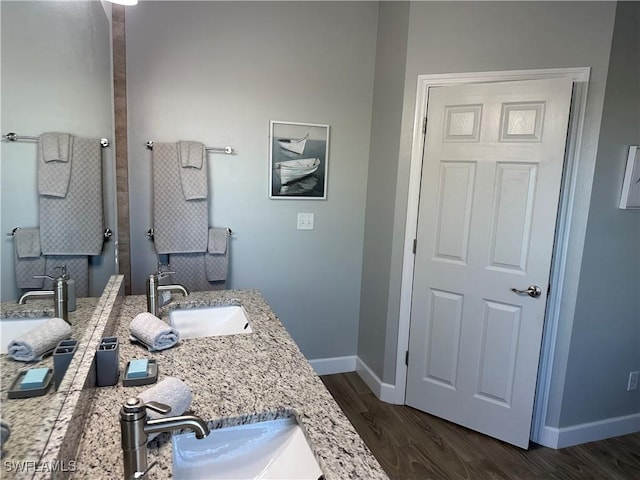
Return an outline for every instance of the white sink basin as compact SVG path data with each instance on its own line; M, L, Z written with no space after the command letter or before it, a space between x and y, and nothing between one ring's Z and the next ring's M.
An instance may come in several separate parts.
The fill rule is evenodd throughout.
M231 306L225 306L198 308L177 309L170 312L170 325L178 331L183 339L213 336L253 333L252 329L243 306Z
M273 479L318 480L322 473L302 430L293 417L283 419L261 422L212 430L206 438L197 440L194 433L175 434L172 439L173 453L172 473L175 479L204 479L209 480L228 479Z
M36 318L6 318L0 319L0 354L8 354L8 344L13 340L50 319L52 317L40 317Z

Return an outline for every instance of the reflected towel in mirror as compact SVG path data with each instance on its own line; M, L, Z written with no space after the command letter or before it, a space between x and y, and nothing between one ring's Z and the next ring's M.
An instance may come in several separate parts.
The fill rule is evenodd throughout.
M72 165L68 189L64 198L41 194L38 199L39 203L40 238L42 253L46 255L101 255L104 241L102 174L102 149L99 139L89 139L72 137L72 160L65 165Z
M43 195L62 198L66 197L70 182L72 168L69 160L72 150L71 134L61 133L44 133L39 137L38 148L38 194Z
M20 228L14 231L15 267L16 286L21 289L43 289L43 278L33 278L35 275L45 275L45 257L41 255L39 229L35 227L33 228Z
M71 338L72 334L71 326L64 320L58 317L54 317L49 320L30 330L21 336L10 341L8 345L8 353L9 357L17 361L30 362L42 360L43 356L53 351L59 342Z

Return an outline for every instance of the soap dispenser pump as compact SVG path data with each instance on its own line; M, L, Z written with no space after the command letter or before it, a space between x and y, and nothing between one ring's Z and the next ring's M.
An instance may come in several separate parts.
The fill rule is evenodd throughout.
M70 313L76 310L76 298L75 281L71 278L67 272L67 268L65 264L58 266L52 268L57 269L61 269L61 273L60 277L64 280L67 286L67 308Z

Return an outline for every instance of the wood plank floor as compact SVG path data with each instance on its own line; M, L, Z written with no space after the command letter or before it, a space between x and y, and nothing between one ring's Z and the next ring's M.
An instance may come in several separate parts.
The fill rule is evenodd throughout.
M437 418L406 406L392 405L379 401L355 372L322 376L322 380L391 479L414 480L469 479L488 480L525 479L549 480L640 480L640 433L557 450L534 445L530 450L526 451Z

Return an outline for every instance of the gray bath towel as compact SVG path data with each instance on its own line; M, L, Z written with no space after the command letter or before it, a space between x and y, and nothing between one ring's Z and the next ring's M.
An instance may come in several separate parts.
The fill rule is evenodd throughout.
M208 282L216 281L226 281L228 276L229 254L229 231L225 228L209 228L209 238L208 251L205 255L205 269Z
M208 245L207 252L211 254L222 254L226 253L227 249L229 235L229 230L226 228L211 227L209 230L208 241Z
M68 191L64 198L43 195L39 196L40 239L43 255L101 255L104 239L101 148L99 140L72 137L72 167Z
M180 178L184 197L186 201L207 199L208 195L208 182L205 149L204 145L198 142L182 141L178 143L177 151L180 163Z
M31 228L19 228L14 233L14 240L18 257L19 258L32 258L41 256L40 237L39 228L35 227Z
M171 408L170 412L164 415L148 409L147 414L150 419L155 419L183 415L189 408L193 398L193 393L187 384L181 380L175 377L165 377L164 379L152 387L140 393L137 397L145 403L153 401L167 405ZM149 442L159 434L155 433L149 435L148 440Z
M87 256L45 256L46 270L46 274L55 278L60 275L61 270L53 268L62 265L66 265L67 273L70 278L74 280L76 297L84 297L89 296L89 264ZM53 288L50 280L46 279L44 282L44 289L49 290Z
M42 289L45 281L41 278L32 278L35 276L45 274L45 257L43 256L36 258L18 258L17 253L15 255L15 266L16 286L20 289Z
M169 144L155 143L153 149L153 157L154 219L154 243L158 254L199 252L203 253L207 250L208 236L208 203L207 199L191 200L187 201L184 196L181 181L180 166L177 153L177 144L173 143Z
M40 195L46 195L56 197L64 198L68 191L73 163L69 161L72 154L72 144L70 135L63 133L44 133L39 137L38 150L38 191Z
M183 253L179 254L169 254L169 261L171 268L175 273L172 276L173 283L177 283L182 285L190 291L207 291L212 290L212 285L208 282L205 264L205 253Z
M37 361L41 360L44 355L52 351L60 341L69 339L72 335L72 330L70 325L64 320L60 318L55 317L30 330L23 335L10 341L8 345L8 355L13 359L18 361L29 362Z
M201 142L187 141L178 141L178 153L180 161L180 166L183 168L192 168L201 169L205 163L205 147Z
M210 282L217 281L227 281L229 261L227 252L224 254L205 254L205 268L207 276L207 280Z
M39 232L39 228L20 228L14 231L15 263L15 268L16 284L19 289L41 289L43 286L43 278L32 278L36 275L45 275L45 257L41 255Z
M146 345L149 351L158 351L170 348L177 344L179 340L179 332L163 321L149 312L145 312L136 316L130 324L130 333L132 338Z

